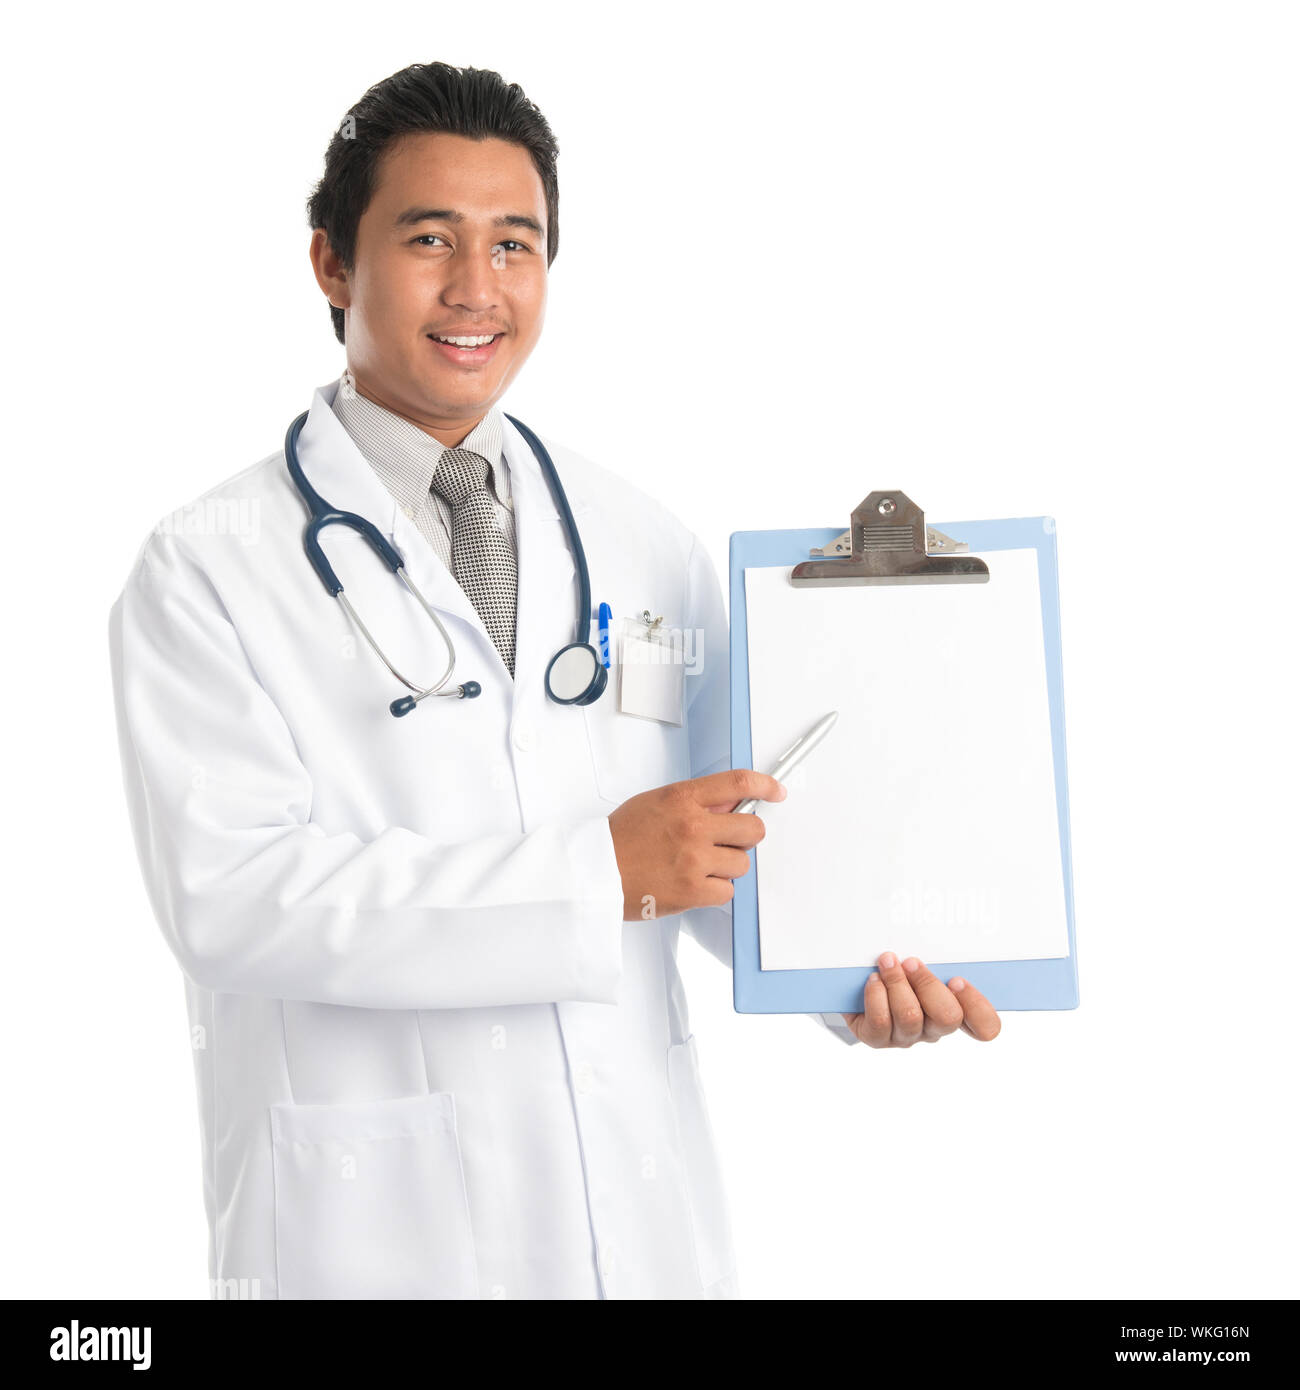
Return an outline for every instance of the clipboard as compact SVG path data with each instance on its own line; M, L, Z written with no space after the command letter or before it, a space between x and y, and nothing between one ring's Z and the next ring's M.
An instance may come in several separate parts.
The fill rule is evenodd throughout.
M870 493L853 512L848 530L836 528L735 532L730 539L730 682L732 767L753 767L746 570L788 568L790 588L980 584L997 577L997 552L1033 550L1036 560L1061 873L1068 954L1044 959L925 961L942 980L958 974L970 980L999 1011L1074 1009L1079 1003L1065 739L1059 595L1055 524L1050 517L955 522L927 527L922 510L900 491ZM864 986L874 970L869 964L824 968L762 969L761 941L763 845L750 853L751 870L733 882L733 973L735 1010L742 1013L855 1013L861 1011ZM834 755L834 731L808 759ZM908 953L905 939L893 948Z

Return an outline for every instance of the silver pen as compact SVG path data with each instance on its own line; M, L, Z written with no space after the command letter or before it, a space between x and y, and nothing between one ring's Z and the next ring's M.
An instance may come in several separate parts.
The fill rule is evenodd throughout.
M770 775L780 781L822 740L838 718L838 711L832 711L824 716L792 745L778 760ZM752 813L761 802L762 798L748 798L735 806L735 812Z

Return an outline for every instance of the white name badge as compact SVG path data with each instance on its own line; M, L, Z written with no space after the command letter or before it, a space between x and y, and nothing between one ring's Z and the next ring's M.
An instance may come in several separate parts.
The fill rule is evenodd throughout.
M620 657L619 708L621 712L653 719L677 726L682 726L685 662L684 646L681 632L654 630L638 619L626 619L624 623Z

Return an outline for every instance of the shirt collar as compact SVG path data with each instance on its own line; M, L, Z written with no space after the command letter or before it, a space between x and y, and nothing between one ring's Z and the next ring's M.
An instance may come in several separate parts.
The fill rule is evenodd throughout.
M445 445L409 421L366 398L356 390L350 371L344 371L331 408L339 421L400 506L416 511L426 500ZM503 428L501 412L493 406L458 446L483 456L489 464L488 485L502 505L512 507L509 473L502 446Z

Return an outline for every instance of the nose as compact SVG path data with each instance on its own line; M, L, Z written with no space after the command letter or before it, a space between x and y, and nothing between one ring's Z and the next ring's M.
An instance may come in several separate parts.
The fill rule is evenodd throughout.
M450 307L457 307L482 312L496 307L498 299L498 277L493 261L491 247L482 247L463 252L452 260L448 277L443 287L442 300Z

